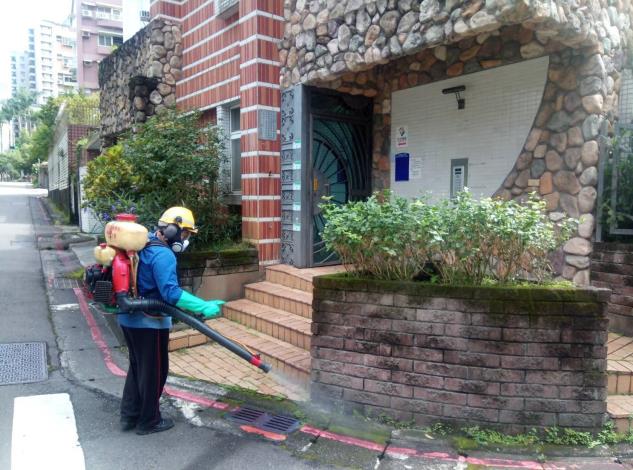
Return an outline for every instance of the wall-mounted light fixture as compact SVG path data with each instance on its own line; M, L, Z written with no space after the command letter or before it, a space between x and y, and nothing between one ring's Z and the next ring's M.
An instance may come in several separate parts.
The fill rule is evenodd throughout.
M455 94L457 100L458 108L460 110L465 108L465 98L461 97L461 93L465 91L466 87L462 85L463 86L459 86L443 89L442 92L444 94Z

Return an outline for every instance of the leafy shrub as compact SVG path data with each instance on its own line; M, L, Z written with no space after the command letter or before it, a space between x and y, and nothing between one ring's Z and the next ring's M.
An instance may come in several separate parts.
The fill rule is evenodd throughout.
M139 176L134 174L132 166L123 156L123 146L119 144L108 148L100 156L89 162L86 176L84 180L86 199L99 218L106 221L110 219L113 212L122 208L112 208L114 200L119 200L127 194L135 190Z
M430 257L429 247L433 244L433 232L435 208L418 201L413 202L397 197L389 199L389 193L375 195L364 201L349 202L345 205L327 204L322 206L327 222L323 235L329 249L333 249L345 264L353 264L359 272L368 273L380 279L409 279L416 274Z
M480 284L489 279L504 283L528 278L543 281L551 271L547 255L562 244L567 238L574 224L568 219L557 225L546 216L544 202L534 197L525 204L488 198L476 200L467 192L462 192L455 198L432 205L423 200L410 200L393 196L389 191L374 195L367 200L338 205L327 203L322 206L327 223L322 235L327 247L337 253L344 264L349 265L357 272L381 279L408 280L420 273L428 273L430 265L436 270L442 282L450 284Z
M119 212L131 212L139 215L139 222L151 228L166 208L178 205L186 206L194 212L199 231L194 241L196 247L202 248L236 235L236 220L222 203L218 183L219 170L222 151L220 137L217 129L213 127L200 128L198 113L183 114L171 109L153 117L120 139L118 145L111 147L89 164L85 181L87 205L105 222Z

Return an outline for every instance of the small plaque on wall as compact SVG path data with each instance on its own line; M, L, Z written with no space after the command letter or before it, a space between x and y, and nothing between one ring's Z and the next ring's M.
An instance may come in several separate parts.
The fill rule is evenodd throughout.
M396 147L400 149L401 148L406 148L408 145L408 126L399 126L396 130Z
M270 110L262 110L260 109L258 113L258 135L259 139L264 140L269 140L273 141L277 139L277 112Z
M410 157L409 153L399 153L395 155L395 181L409 181L409 165Z

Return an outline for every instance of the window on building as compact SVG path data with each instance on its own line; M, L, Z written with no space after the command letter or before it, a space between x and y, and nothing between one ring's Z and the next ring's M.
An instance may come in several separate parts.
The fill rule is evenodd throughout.
M92 11L90 9L86 8L82 8L81 14L85 17L91 17L92 15Z
M100 19L111 19L112 9L108 7L97 7L95 14L96 17Z
M230 139L231 174L231 190L234 192L241 192L241 140L240 117L240 107L234 107L230 109L229 123Z
M121 10L117 9L112 9L111 16L112 19L115 20L120 20L121 16Z
M99 34L98 38L98 42L99 46L103 46L110 47L114 45L120 45L124 42L122 36L118 36L105 34Z

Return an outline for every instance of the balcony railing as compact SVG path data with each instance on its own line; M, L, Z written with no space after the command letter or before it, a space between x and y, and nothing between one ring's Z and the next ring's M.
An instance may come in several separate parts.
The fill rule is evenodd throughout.
M98 107L76 105L67 106L66 112L69 124L97 126L100 124L100 115Z

